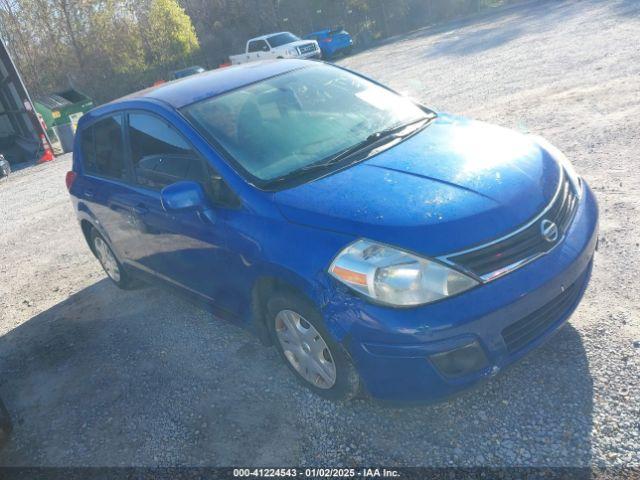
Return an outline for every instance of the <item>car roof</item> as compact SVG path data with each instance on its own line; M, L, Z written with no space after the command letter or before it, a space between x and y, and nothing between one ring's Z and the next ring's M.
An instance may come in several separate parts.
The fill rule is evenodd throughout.
M161 101L177 109L195 102L221 94L265 79L308 66L315 63L311 61L292 59L280 59L266 61L254 62L212 70L173 81L133 93L112 102L111 105L130 100L149 99Z
M193 65L191 66L176 70L173 71L173 73L190 71L198 69L203 69L204 71L204 68L199 65Z
M286 31L282 31L280 32L276 32L267 34L257 37L252 38L248 41L260 40L264 40L270 37L281 34L286 33L288 33L294 35L290 32Z
M331 32L332 30L328 28L326 29L320 30L313 32L307 34L307 36L312 35L325 35Z

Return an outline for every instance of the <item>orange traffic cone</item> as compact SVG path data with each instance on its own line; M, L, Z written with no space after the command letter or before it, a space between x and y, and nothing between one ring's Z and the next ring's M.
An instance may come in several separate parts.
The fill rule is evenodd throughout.
M40 134L40 138L42 147L43 147L44 151L43 155L40 158L37 163L42 163L54 160L54 155L52 150L44 134Z

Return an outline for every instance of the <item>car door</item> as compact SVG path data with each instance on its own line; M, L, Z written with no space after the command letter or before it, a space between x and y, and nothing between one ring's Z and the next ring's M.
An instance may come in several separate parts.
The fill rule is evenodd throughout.
M82 179L83 187L80 191L81 200L87 207L94 219L96 226L107 239L121 261L127 263L136 263L145 252L138 235L138 227L132 214L133 200L131 183L131 172L127 161L124 140L124 114L118 113L101 119L85 128L81 133Z
M270 52L271 50L269 46L265 40L254 40L249 42L247 56L249 60L262 60L271 58L272 56Z
M162 118L146 112L130 112L128 116L127 135L137 193L136 213L137 219L144 227L143 236L147 254L141 261L143 268L150 273L199 295L219 306L224 304L221 294L224 290L224 276L226 244L225 239L226 227L222 215L216 214L216 196L219 179L212 167L196 152L178 131ZM160 191L166 186L184 180L200 182L211 201L211 209L206 212L193 211L168 213L162 207Z

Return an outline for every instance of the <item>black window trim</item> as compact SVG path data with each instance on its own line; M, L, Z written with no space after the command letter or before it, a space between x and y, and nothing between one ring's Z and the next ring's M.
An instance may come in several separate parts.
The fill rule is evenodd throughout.
M199 153L190 142L189 143L179 130L171 126L167 120L162 116L143 109L127 109L123 111L125 116L125 139L126 155L132 174L132 182L135 187L159 193L160 190L139 183L133 163L131 141L129 133L130 133L130 114L144 114L155 118L161 121L168 127L173 130L195 155L199 161L203 162L205 161Z
M224 204L215 202L212 198L212 203L218 208L223 208L235 210L240 209L243 204L241 197L233 190L214 166L210 164L196 147L185 136L181 131L170 124L165 117L155 112L141 108L123 108L91 120L88 124L83 126L81 132L84 132L94 126L101 121L113 117L118 116L122 116L121 129L121 136L123 143L124 156L123 160L126 168L127 178L119 178L88 172L85 167L86 161L82 151L82 174L89 177L108 181L112 183L120 184L149 192L159 196L160 191L138 183L133 166L132 157L131 146L129 134L129 115L132 113L139 113L149 115L157 118L163 122L170 128L174 130L195 155L198 160L218 175L235 198L234 202ZM92 134L93 145L95 150L95 136Z
M125 116L124 126L125 130L125 148L126 152L125 156L131 173L131 182L134 187L159 194L159 190L150 187L139 183L135 174L135 170L133 167L131 144L129 134L129 118L132 113L137 114L143 114L157 118L165 124L179 136L194 154L198 161L218 175L235 198L235 202L225 204L219 203L211 199L212 203L218 208L237 209L242 206L242 200L228 184L228 183L220 174L217 169L208 162L197 148L185 136L181 131L169 123L163 116L149 110L138 108L129 108L122 111Z
M107 114L96 119L83 127L81 131L83 133L88 130L93 128L102 121L115 117L120 116L122 120L120 123L120 133L124 155L123 160L126 174L126 178L116 177L95 172L88 171L86 167L87 163L84 150L81 145L82 164L81 166L83 175L93 178L108 180L112 182L129 183L132 178L132 171L126 154L127 146L125 136L125 115L123 111L118 110L118 111ZM92 130L92 140L93 154L95 157L95 134Z

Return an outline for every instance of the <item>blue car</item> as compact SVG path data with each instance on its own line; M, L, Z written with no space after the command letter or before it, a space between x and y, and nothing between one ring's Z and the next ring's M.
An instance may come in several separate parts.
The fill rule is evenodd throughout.
M85 238L110 279L120 288L130 288L140 280L172 286L210 309L214 315L253 331L265 345L273 345L299 381L317 394L332 399L347 399L361 394L384 400L426 402L441 399L494 375L549 339L567 321L587 288L597 243L598 213L595 197L563 154L542 138L523 135L504 128L432 111L359 74L320 62L281 60L217 70L150 89L94 109L79 120L72 168L65 179Z
M339 27L333 30L327 29L311 33L303 38L317 41L322 53L323 57L328 59L333 57L338 54L342 53L348 55L351 51L353 44L352 36L341 27Z

